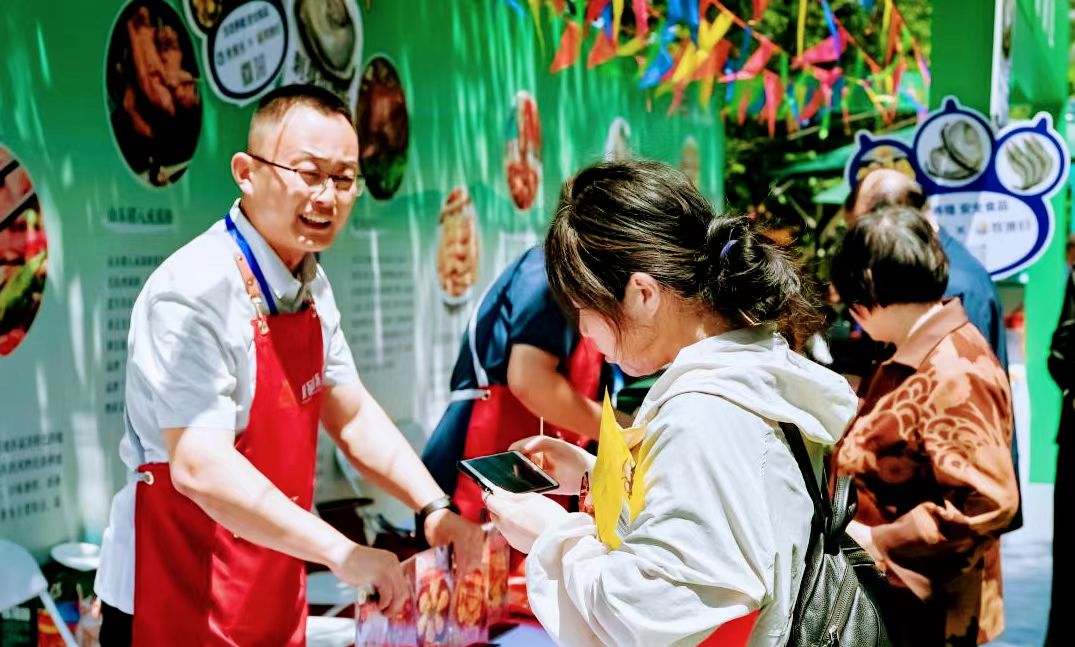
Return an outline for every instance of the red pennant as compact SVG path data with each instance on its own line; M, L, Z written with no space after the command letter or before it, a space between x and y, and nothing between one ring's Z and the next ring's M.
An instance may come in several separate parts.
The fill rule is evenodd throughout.
M755 20L761 18L769 4L771 0L752 0L753 8L754 12L753 17Z
M589 25L598 18L604 9L612 0L589 0L587 5L585 23Z
M894 54L898 50L902 50L902 41L900 37L900 33L902 25L902 19L900 15L897 11L893 11L890 21L885 58L885 62L886 66L890 63Z
M560 44L550 67L550 73L554 73L573 66L579 57L581 42L581 29L579 25L573 21L565 21L565 28L560 40Z
M632 0L632 6L635 17L636 31L636 37L640 39L644 39L649 30L648 21L649 9L648 4L648 0Z
M763 80L766 99L764 111L766 114L768 125L768 131L771 138L775 135L775 127L777 111L783 100L784 96L784 90L783 85L778 74L769 70L765 70Z
M840 58L840 54L837 50L835 37L830 36L818 44L804 51L801 57L794 57L792 67L796 69L805 65L812 65L820 63L834 62Z
M747 111L751 97L752 91L748 84L743 93L738 106L738 122L741 126L745 122Z
M823 68L813 67L810 70L811 74L821 83L823 87L827 87L831 92L831 89L838 79L842 76L843 72L842 68L836 67L828 70Z
M900 85L902 81L902 77L907 68L906 61L900 61L894 70L892 76L892 92L894 100L893 104L890 110L892 120L894 120L899 110L899 103Z
M733 80L746 80L754 77L762 71L766 64L772 56L775 46L773 42L763 37L758 36L761 43L759 47L750 57L746 62L741 70L733 74L722 76L720 82L727 82Z
M831 90L827 93L819 86L813 94L810 100L800 113L800 121L807 122L815 116L822 106L827 95L831 96Z
M555 10L556 14L562 16L564 12L566 5L566 0L551 0L552 3Z
M678 83L675 88L672 101L668 110L667 115L671 116L682 103L684 96L684 91L687 83Z
M600 30L590 51L587 61L587 68L590 69L615 57L616 49L615 45L604 30Z
M692 80L701 80L712 77L716 78L721 75L731 49L731 42L726 40L721 40L714 48L707 59L694 73Z

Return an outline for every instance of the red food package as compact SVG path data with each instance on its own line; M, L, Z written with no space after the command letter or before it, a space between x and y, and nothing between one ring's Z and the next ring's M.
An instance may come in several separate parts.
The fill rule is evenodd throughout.
M507 615L508 591L508 577L510 569L510 546L502 534L494 528L490 528L486 532L483 554L483 568L486 574L486 624L491 625L504 621Z

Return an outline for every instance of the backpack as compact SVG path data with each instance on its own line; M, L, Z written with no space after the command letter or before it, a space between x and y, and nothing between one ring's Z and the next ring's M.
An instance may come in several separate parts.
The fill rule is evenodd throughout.
M857 510L857 495L853 480L848 476L838 478L831 504L826 488L819 488L801 433L793 424L781 423L785 436L803 476L814 507L810 538L805 558L805 565L794 611L790 637L787 643L788 647L891 647L892 643L884 622L882 602L888 595L888 583L867 552L844 533Z

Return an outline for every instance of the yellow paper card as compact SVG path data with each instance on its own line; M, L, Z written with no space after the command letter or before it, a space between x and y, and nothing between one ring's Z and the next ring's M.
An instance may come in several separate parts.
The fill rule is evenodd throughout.
M642 479L635 472L636 461L632 453L633 446L638 444L644 435L644 427L624 429L618 424L606 391L603 404L598 451L592 482L592 495L598 538L611 549L617 548L622 541L616 531L619 518L625 501L630 503L632 519L637 513L633 508L641 505L642 493L634 491L642 489Z

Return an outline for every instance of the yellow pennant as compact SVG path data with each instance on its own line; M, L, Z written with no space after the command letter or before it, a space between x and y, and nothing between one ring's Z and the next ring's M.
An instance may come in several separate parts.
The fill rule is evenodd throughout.
M648 45L647 40L636 37L617 47L617 56L632 56L636 54Z
M623 542L616 530L624 504L628 504L632 520L644 501L642 476L635 467L639 464L631 449L640 444L645 432L644 426L624 429L618 424L606 391L603 404L598 451L592 481L592 498L598 538L611 549L615 549Z
M728 12L722 10L716 19L711 23L703 21L699 33L699 48L706 53L710 52L715 46L725 35L733 23L733 16Z

